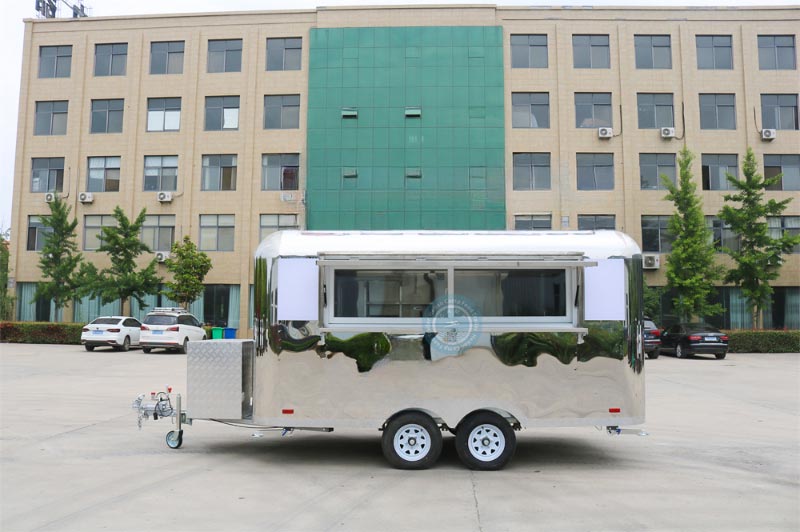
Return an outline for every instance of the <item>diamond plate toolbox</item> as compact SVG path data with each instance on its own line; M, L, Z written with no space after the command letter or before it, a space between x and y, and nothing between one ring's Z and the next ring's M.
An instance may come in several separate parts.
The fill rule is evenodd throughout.
M220 419L237 420L245 418L249 411L252 392L252 361L254 350L253 340L209 340L211 341L190 342L188 346L187 363L187 417L194 419Z

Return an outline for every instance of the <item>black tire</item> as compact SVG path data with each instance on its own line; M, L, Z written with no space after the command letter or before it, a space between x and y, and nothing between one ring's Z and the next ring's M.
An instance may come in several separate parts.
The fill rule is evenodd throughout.
M442 436L441 431L433 419L426 414L419 412L406 412L395 417L384 428L382 439L382 450L387 461L395 468L409 470L416 470L427 469L433 466L440 456L442 448Z
M716 359L721 360L726 358L726 353L717 353L719 354L715 354Z
M182 444L182 439L183 431L182 429L178 431L170 431L166 436L166 442L168 447L172 449L176 449L180 448Z
M652 351L646 354L649 359L656 359L658 358L660 354L660 350L658 349L656 349Z
M130 337L126 336L120 349L123 352L128 352L130 349Z
M457 453L462 462L470 469L487 471L501 469L512 459L516 445L516 438L513 428L509 422L501 416L493 412L487 411L478 411L469 415L459 423L456 433L455 444Z
M683 351L682 347L680 343L678 343L675 348L675 354L676 358L686 358L686 354Z
M181 354L185 354L187 353L188 345L188 338L185 338L182 345L177 351Z
M152 348L148 347L142 347L142 352L146 354L149 354L152 350Z
M84 346L86 351L92 352L95 348L95 346L86 344Z

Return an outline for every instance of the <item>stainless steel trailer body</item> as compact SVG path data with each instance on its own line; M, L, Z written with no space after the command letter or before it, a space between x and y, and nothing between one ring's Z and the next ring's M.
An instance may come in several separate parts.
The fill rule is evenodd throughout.
M188 419L209 419L260 427L321 429L367 428L383 430L383 448L388 460L399 468L425 468L434 463L441 448L441 430L454 431L459 455L471 469L498 469L507 463L514 451L514 429L549 426L601 426L609 428L644 423L641 254L633 240L620 232L315 232L285 231L270 235L256 250L254 288L255 356L232 354L223 359L213 353L215 342L191 344L188 361Z

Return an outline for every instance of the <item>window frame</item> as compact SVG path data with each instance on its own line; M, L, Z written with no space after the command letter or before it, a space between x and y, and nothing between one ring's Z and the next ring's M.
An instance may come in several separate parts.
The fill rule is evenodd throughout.
M297 71L302 70L302 37L276 37L276 38L266 38L266 48L265 71ZM287 50L297 50L296 54L297 68L286 68L287 58ZM275 68L276 65L270 61L271 57L275 62L274 55L280 51L281 55L279 68ZM275 49L272 56L270 52L270 44L271 40L275 46L281 45L279 49ZM297 40L297 46L288 46L296 43ZM293 57L295 53L289 54Z
M519 231L552 230L552 213L546 214L514 214L514 230ZM531 228L519 228L519 222L530 222ZM541 225L541 227L536 227L537 223ZM546 222L547 227L544 226Z
M183 74L183 67L185 55L185 41L181 40L175 41L151 41L150 46L150 56L149 75L170 75ZM165 56L163 63L164 67L163 72L153 70L157 63L153 60L156 54ZM159 45L166 45L166 51L157 51L153 49ZM173 61L179 54L180 60L179 65L177 60ZM180 50L177 50L179 44Z
M269 94L264 96L264 104L263 129L268 130L300 129L300 111L301 99L299 94ZM274 113L277 108L279 111L279 127L270 127L269 124L274 122L275 118ZM284 125L285 120L290 121L290 124L297 124L295 125ZM275 105L275 101L280 101L280 105ZM285 102L288 97L290 99L288 103ZM272 114L268 111L273 110ZM292 102L296 100L296 104Z
M240 96L236 95L227 95L223 96L205 96L204 131L235 131L239 129L240 113ZM236 124L228 124L229 119ZM219 125L219 127L214 126Z
M610 69L610 34L572 34L573 69ZM576 39L583 40L589 38L586 43L576 43ZM588 57L588 63L585 61Z
M725 174L730 174L737 178L739 177L738 172L738 154L714 153L701 153L700 161L701 163L701 180L702 190L707 191L723 191L732 190ZM720 164L720 157L728 159L732 158L732 163ZM717 169L715 177L716 181L712 183L712 167ZM725 168L727 169L723 175L719 175L719 168ZM722 186L716 187L711 186L717 182Z
M761 125L763 129L790 130L798 130L798 94L761 93L761 108L762 112ZM765 98L769 100L775 99L774 103L769 101L765 102ZM790 122L784 128L784 121Z
M123 132L124 110L124 99L117 98L111 99L92 99L90 106L90 134L114 134ZM102 129L95 129L96 124L100 125L102 121ZM116 129L116 124L118 124L119 130ZM115 129L110 129L113 124Z
M616 230L616 218L615 214L577 214L578 231L587 230L593 231L602 230ZM610 227L603 227L597 228L598 224L601 220L606 222L610 220L611 222ZM591 221L591 228L587 227L581 227L582 220L585 222ZM599 224L602 225L609 225L607 224Z
M575 127L581 129L596 129L602 127L613 128L613 97L611 92L574 92L575 118ZM608 123L599 122L605 117L599 117L602 113L598 111L604 111L607 106ZM591 109L591 116L582 119L588 109ZM607 98L608 102L602 101Z
M699 93L700 127L701 130L712 130L729 131L737 129L736 110L736 93ZM730 108L732 127L720 127L722 112ZM708 110L713 106L708 100L713 97L713 101L714 117L713 124L709 124L707 121ZM726 100L730 99L732 103L727 103L727 101L720 103L722 96ZM727 119L728 117L722 117Z
M721 254L725 253L723 247L730 249L732 251L739 251L741 243L741 236L735 233L728 224L718 217L714 215L705 215L705 223L710 232L710 240L709 244L713 247L716 253ZM728 245L732 243L736 244L734 246Z
M116 219L111 215L93 214L89 215L84 215L83 232L83 251L97 251L102 244L102 227L115 227L117 223ZM97 233L91 235L91 238L97 240L97 247L89 247L89 243L90 233ZM97 219L98 224L92 225L88 222L93 222Z
M759 70L797 70L796 44L796 39L795 35L757 35L757 43L759 62ZM781 48L789 48L791 51L784 54L785 58L791 58L791 66L781 66L781 56L779 52ZM767 57L766 53L762 55L761 49L767 50L768 49L772 50L772 54L769 54L770 60L774 60L774 66L764 65L764 59ZM778 38L785 39L791 39L791 45L778 45ZM767 39L771 40L771 44L767 44Z
M87 162L87 175L86 188L87 192L119 192L121 183L121 156L89 156ZM98 178L92 176L92 170L103 169L102 187L99 189L91 183L97 182ZM92 161L103 159L103 166L92 166ZM113 182L116 181L117 185L116 191L108 188L109 182ZM117 161L117 166L109 166L109 159L112 163L115 158ZM117 174L116 179L113 179L113 170L117 170ZM109 170L112 171L111 177L109 175Z
M39 47L39 58L38 79L71 78L72 45L43 45ZM53 58L53 67L52 69L53 75L43 75L43 58ZM52 55L42 53L53 49L55 53ZM61 59L63 58L67 58L65 67ZM59 67L66 70L61 72L62 75L59 75Z
M695 36L696 45L697 67L698 70L734 70L733 51L733 36L721 34L703 34ZM701 50L711 50L710 57L707 52L701 52Z
M233 73L242 71L243 51L243 39L208 39L207 50L207 73ZM221 57L221 69L217 69L216 63ZM237 67L236 53L238 51L238 65ZM212 50L212 48L221 48L218 50ZM214 69L212 69L212 64L215 64Z
M31 172L30 193L36 193L63 192L63 185L65 157L31 157ZM45 186L43 191L41 186L37 187L34 186L34 181L44 179L40 176L36 176L37 169L40 172L46 171ZM37 162L41 163L46 161L47 167L41 166L37 168ZM60 161L60 166L53 166L53 162ZM60 175L57 171L60 170ZM57 173L53 174L54 170Z
M34 136L56 136L65 135L68 127L69 100L46 100L35 102L34 123ZM44 133L40 126L46 116L47 118L47 129ZM60 130L63 125L63 131Z
M176 191L177 187L179 155L144 155L144 162L143 191ZM174 178L174 185L171 189L164 186L164 178ZM148 178L154 177L158 180L157 188L148 187ZM164 161L167 158L176 160L173 166L165 166ZM148 175L148 169L155 169L158 168L158 176ZM164 170L174 169L175 176L164 175ZM148 158L152 163L156 157L159 161L159 166L148 165ZM167 163L173 162L171 160Z
M295 213L261 213L259 216L259 242L263 241L268 235L281 230L299 229L299 215ZM278 224L264 224L265 217L271 217L274 216ZM293 216L293 223L289 224L290 223L283 224L281 220L288 219ZM266 233L265 230L269 230Z
M776 216L767 217L768 233L771 238L780 238L788 233L789 235L800 236L800 216L786 215ZM796 244L792 249L790 253L795 254L800 254L800 244ZM792 224L788 223L791 219L794 223Z
M783 177L774 185L767 188L767 190L792 191L800 190L800 154L764 154L764 177L770 177L779 174ZM786 188L786 167L794 169L797 169L790 177L796 184L794 188ZM778 164L773 164L774 159L778 157ZM780 172L776 172L775 169L780 169ZM796 161L796 165L792 164ZM786 160L790 162L783 162Z
M238 162L238 154L203 154L201 157L201 191L235 191L237 184ZM216 177L206 174L211 171L206 169L212 169L217 168L218 174ZM230 188L222 188L225 178L228 179ZM212 158L216 158L218 162L217 166L212 166ZM226 177L224 174L224 169L231 169L230 174ZM216 188L208 185L213 185L212 179L216 179ZM223 161L223 158L231 158Z
M512 190L517 191L536 191L551 190L552 186L552 167L551 154L548 152L516 152L512 154ZM518 169L527 169L528 173L527 177L529 181L529 187L519 187L518 183L526 176L518 175ZM537 167L542 172L546 171L546 176L540 176L536 171ZM545 184L546 179L546 186L537 186L537 184ZM546 164L543 163L546 156Z
M161 98L147 98L147 107L146 132L175 132L180 131L180 127L182 107L182 101L181 97L165 97ZM155 128L151 129L151 121L155 119L159 122L160 128ZM173 123L177 114L177 126L173 127L168 127L168 123Z
M576 167L577 191L611 191L615 190L615 183L614 152L578 152L576 155ZM598 176L598 169L603 168L611 168L611 188L598 188L599 179L605 179L603 175ZM586 168L588 167L592 168L592 177L594 188L585 188L582 184L581 168ZM602 157L604 159L610 156L610 164L598 164L598 159ZM581 164L581 158L585 161L590 156L592 160L592 165ZM587 183L584 177L584 183Z
M548 34L510 34L511 68L538 68L545 69L549 68ZM525 61L523 66L519 61L523 52L525 52Z
M231 252L235 251L235 214L199 214L199 229L198 248L200 251ZM214 231L214 248L204 247L204 241L203 230L211 229L212 227ZM225 231L225 236L230 235L230 249L220 249L221 231ZM227 222L230 218L230 225L220 225L220 217L225 217ZM204 224L204 218L208 223L213 217L215 224Z
M661 180L661 168L671 168L671 174L666 175L672 179L673 183L677 183L677 171L676 154L672 153L639 153L639 164L640 186L640 190L667 190ZM645 183L644 178L645 178L643 170L651 167L655 167L656 173L656 183L655 187L648 186L644 186ZM648 162L643 162L644 156L655 156L655 165ZM663 157L671 157L671 164L664 164L659 160Z
M671 44L671 34L662 35L654 34L640 34L634 36L634 45L635 69L658 70L665 70L672 69ZM667 49L667 56L666 66L656 66L656 49L663 49ZM645 64L640 63L640 55L639 50L649 50L648 59L649 57L649 67ZM660 44L658 45L654 44L654 38L666 38L667 42L666 46ZM649 44L644 42L645 38L649 40Z
M511 98L512 102L512 129L550 129L550 105L549 92L512 92ZM521 117L524 113L526 119L523 121ZM522 125L524 121L528 125Z
M671 253L672 238L668 232L668 225L671 215L641 215L640 223L641 233L642 253L649 253L666 254ZM650 231L657 230L657 249L653 249L653 246L646 245L645 236L645 221L651 222L655 222L655 227L649 227Z
M638 129L660 129L663 127L674 127L675 123L674 118L674 93L637 93L637 115ZM669 98L669 103L665 102Z
M94 54L94 77L126 76L128 48L128 43L119 43L96 43ZM104 70L99 71L100 67ZM103 53L100 53L102 49Z
M140 241L149 247L151 251L164 251L169 252L175 242L176 215L172 214L147 214L140 230ZM165 247L161 245L162 232L168 232L169 241L169 245ZM153 233L147 235L147 241L145 238L145 233Z
M47 234L52 234L53 229L43 225L41 221L41 215L29 215L26 237L26 251L30 251L41 252L46 242ZM33 247L31 247L31 238L33 235Z
M266 153L262 155L262 162L261 191L294 191L299 190L300 172L300 166L299 153ZM290 169L294 169L294 187L285 187L286 171ZM270 175L270 168L277 169L279 173L277 179L279 180L278 187L270 187L270 181L276 177ZM270 166L270 159L278 158L278 165L274 165ZM297 164L290 164L293 162Z

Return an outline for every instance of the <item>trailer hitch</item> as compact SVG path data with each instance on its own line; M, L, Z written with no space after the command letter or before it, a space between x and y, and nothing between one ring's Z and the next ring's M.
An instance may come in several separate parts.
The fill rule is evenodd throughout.
M605 427L607 434L611 436L626 435L648 436L649 434L645 430L641 429L631 429L621 428L617 426L608 426ZM599 431L603 428L598 427Z

